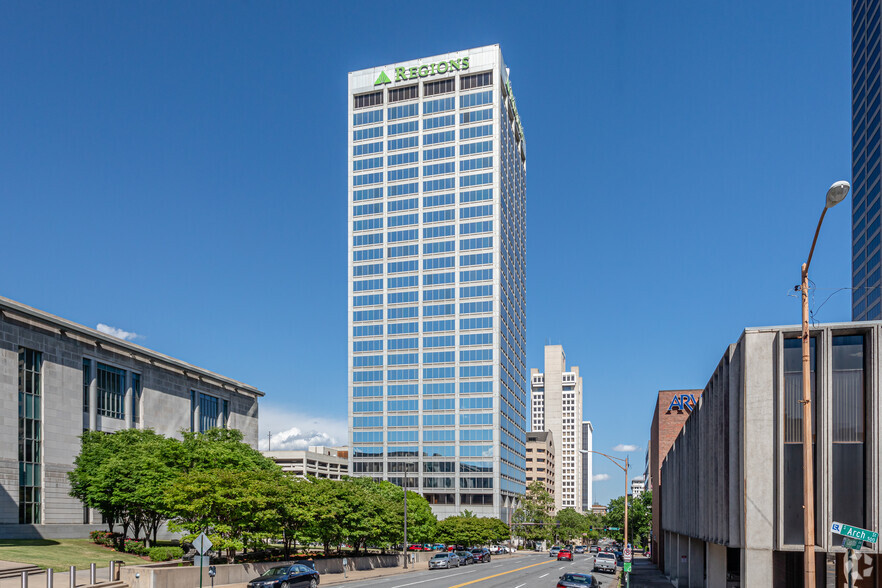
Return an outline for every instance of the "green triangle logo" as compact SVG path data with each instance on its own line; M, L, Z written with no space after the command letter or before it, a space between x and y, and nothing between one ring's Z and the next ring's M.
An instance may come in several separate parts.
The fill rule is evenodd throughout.
M387 75L386 76L385 72L381 72L380 76L377 79L375 83L375 87L377 85L390 83L391 81Z

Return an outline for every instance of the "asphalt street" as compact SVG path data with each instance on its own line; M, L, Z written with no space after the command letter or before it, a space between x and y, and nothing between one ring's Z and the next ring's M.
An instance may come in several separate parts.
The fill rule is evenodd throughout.
M585 554L574 555L574 562L560 561L549 556L547 552L529 554L504 560L492 560L488 563L468 565L448 570L431 570L425 569L411 573L372 580L363 580L342 584L368 588L457 588L469 586L476 588L532 588L546 587L553 588L561 575L568 572L583 573L591 573L593 566L593 555ZM614 575L598 572L595 576L607 587L611 586ZM426 563L418 564L427 567Z

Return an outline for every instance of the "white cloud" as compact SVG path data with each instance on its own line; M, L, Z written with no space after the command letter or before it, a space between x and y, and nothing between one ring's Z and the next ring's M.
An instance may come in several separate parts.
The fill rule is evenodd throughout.
M303 450L312 445L335 446L348 444L348 427L345 418L314 417L297 412L291 412L261 402L259 414L259 435L258 448L263 451L271 447L273 451L282 450ZM271 432L271 446L267 434Z
M619 444L613 448L614 451L619 452L633 452L638 450L638 446L629 444Z
M136 333L127 331L101 323L99 323L96 328L99 332L118 338L129 341L143 338L143 336Z
M609 479L610 478L609 474L597 474L592 476L592 480L595 481L604 481Z

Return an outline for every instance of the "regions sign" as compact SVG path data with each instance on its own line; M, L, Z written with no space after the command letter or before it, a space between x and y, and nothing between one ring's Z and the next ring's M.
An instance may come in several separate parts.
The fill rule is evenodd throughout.
M407 67L395 67L395 73L394 82L405 81L458 71L463 71L469 69L469 56L465 57L417 66ZM384 71L380 74L375 83L375 86L392 82Z

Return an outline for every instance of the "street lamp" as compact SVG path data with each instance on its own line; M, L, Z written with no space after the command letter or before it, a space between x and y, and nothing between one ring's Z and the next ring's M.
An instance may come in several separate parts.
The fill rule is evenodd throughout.
M847 181L837 181L828 189L825 205L818 223L807 260L801 267L801 291L802 313L802 364L803 398L801 402L803 406L803 475L804 497L804 588L815 588L815 575L814 497L813 454L811 442L812 436L811 403L810 356L808 288L808 271L821 226L827 211L845 198L851 186Z
M624 459L615 457L596 451L579 449L579 452L584 454L593 453L601 455L609 459L613 464L622 469L625 475L625 491L624 498L625 502L624 515L624 545L626 550L628 546L628 478L629 460L627 454ZM626 573L626 585L629 585L629 574ZM619 462L624 462L624 465L623 465Z

